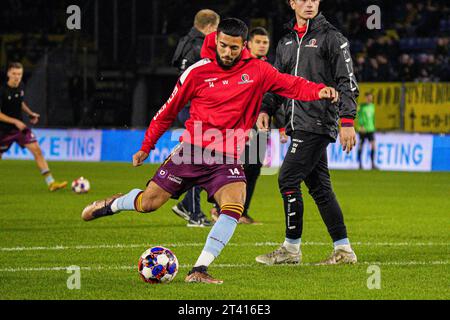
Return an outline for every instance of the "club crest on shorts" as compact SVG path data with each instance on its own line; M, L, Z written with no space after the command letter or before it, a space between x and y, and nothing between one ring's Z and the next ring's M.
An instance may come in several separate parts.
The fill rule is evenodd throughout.
M160 177L165 178L167 175L167 171L163 169L161 169L158 174Z

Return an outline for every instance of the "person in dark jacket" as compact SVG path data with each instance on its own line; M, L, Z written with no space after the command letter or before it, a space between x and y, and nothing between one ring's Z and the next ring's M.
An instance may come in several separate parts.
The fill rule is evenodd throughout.
M307 102L292 100L284 100L273 94L266 95L258 121L258 128L267 129L269 125L269 119L278 105L284 102L286 106L286 130L292 141L280 171L279 180L279 187L284 203L286 226L286 237L281 247L270 253L258 256L255 261L268 265L301 262L301 252L300 248L303 225L303 201L300 185L304 181L316 204L334 243L334 249L330 257L321 263L326 264L356 263L357 258L350 245L342 212L332 188L327 159L327 146L336 141L338 134L344 151L350 152L356 144L356 135L353 123L356 113L356 101L359 91L353 69L348 40L319 13L320 0L291 0L287 2L295 13L296 18L286 25L287 33L278 43L275 66L279 71L303 77L309 80L334 87L339 91L340 99L337 103L326 101ZM339 131L339 118L341 126Z
M194 21L194 25L187 35L180 39L178 44L172 61L172 65L178 68L180 76L191 66L201 59L200 53L205 37L211 33L216 31L221 17L215 12L209 9L205 9L199 11L196 15ZM205 227L213 225L201 210L200 203L200 195L201 189L198 187L192 187L186 194L183 200L173 207L172 211L179 216L188 221L187 227ZM190 116L190 105L187 105L179 114L178 119L183 125Z
M242 216L239 221L239 223L246 224L261 224L255 221L248 213L250 205L255 189L258 178L260 176L267 145L263 141L267 142L268 136L266 132L259 132L246 144L245 151L245 159L247 160L244 164L244 169L247 180L246 196L247 195ZM270 34L265 28L257 27L250 31L249 36L248 47L252 55L266 62L270 47ZM283 125L279 125L274 127L280 128L280 143L286 143L285 129ZM280 114L284 116L282 109L280 108L274 116L274 120L278 120ZM251 153L256 151L256 159L252 159ZM284 121L273 121L273 123L278 122L284 123ZM256 148L251 147L256 143Z

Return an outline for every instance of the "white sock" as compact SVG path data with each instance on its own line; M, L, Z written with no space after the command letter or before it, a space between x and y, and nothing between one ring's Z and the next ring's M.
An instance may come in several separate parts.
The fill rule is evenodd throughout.
M203 250L196 263L194 266L195 267L204 266L208 267L215 259L215 256L212 254L208 252Z
M117 200L119 199L116 199L112 202L111 207L112 212L116 213L117 212L119 211L118 205L118 201Z
M300 251L300 242L295 244L285 241L284 241L283 245L286 249L288 252L293 253L299 253Z
M350 244L342 244L344 245L339 245L335 246L335 250L342 250L347 252L351 252L353 251Z
M134 204L135 202L136 197L140 195L143 191L143 190L138 189L134 189L127 194L113 201L111 205L112 212L117 213L121 211L135 211L136 209Z
M55 181L49 169L44 169L46 170L42 170L41 173L44 177L47 185L49 186L53 183L55 182Z

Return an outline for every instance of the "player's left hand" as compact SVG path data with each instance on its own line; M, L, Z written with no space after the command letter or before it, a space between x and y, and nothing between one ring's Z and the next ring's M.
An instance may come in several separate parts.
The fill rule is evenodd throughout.
M257 122L257 129L263 132L269 132L269 129L270 119L267 113L263 112L261 112L258 117Z
M30 123L34 125L38 123L39 122L40 114L34 112L29 115L30 119Z
M356 133L354 127L341 127L339 135L340 137L340 142L343 148L343 149L347 154L351 152L351 150L355 147L356 143Z
M319 91L319 98L322 99L327 99L331 100L332 103L335 103L339 101L339 93L334 88L330 87L325 87Z

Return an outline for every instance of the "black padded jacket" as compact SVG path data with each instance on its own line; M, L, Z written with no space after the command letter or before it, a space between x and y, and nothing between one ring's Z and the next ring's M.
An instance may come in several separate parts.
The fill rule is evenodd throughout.
M293 20L284 26L289 30L286 35L280 40L277 47L275 67L281 72L303 77L311 81L336 88L340 95L340 101L334 105L328 100L308 102L289 100L270 93L266 94L261 111L267 113L271 116L275 114L277 107L284 103L285 107L285 123L287 135L297 130L305 131L329 136L335 141L338 134L338 122L339 118L355 119L356 115L356 99L359 94L358 86L354 75L349 42L336 28L327 21L323 15L319 14L314 19L308 20L306 32L301 40L294 28L296 22Z

